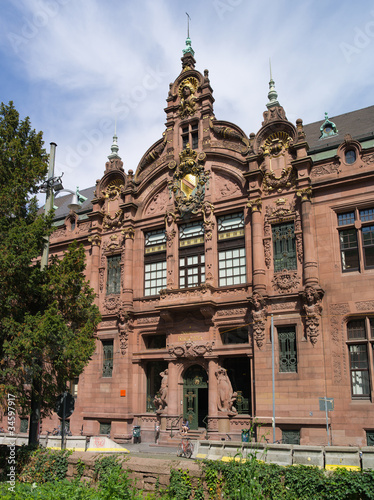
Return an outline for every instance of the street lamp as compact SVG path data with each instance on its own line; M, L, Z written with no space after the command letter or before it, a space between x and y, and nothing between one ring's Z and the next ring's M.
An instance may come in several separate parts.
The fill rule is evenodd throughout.
M81 195L77 188L75 192L64 188L61 179L63 174L58 177L54 177L55 155L57 145L51 141L50 146L50 155L48 173L48 177L39 188L41 192L46 193L46 199L44 211L46 216L52 209L53 207L54 196L64 191L69 192L72 196L72 200L68 207L71 210L76 211L80 208L82 204L87 198ZM38 439L40 419L40 402L35 394L36 393L40 392L39 381L37 382L33 381L31 401L30 430L29 428L29 444L38 444ZM41 270L48 266L49 250L49 236L45 237L45 242L41 258Z

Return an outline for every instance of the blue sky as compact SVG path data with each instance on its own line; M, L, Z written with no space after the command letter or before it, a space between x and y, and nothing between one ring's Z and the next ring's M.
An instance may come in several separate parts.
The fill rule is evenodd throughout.
M269 0L265 2L245 0L146 0L3 0L0 22L0 100L6 103L13 100L22 117L30 116L33 128L43 131L47 150L51 141L57 142L56 173L64 172L64 186L70 189L93 186L96 180L102 176L110 149L116 116L118 141L125 168L134 170L146 150L161 137L164 130L166 101L169 85L180 74L182 50L185 46L187 10L191 18L190 33L198 70L208 69L216 101L214 109L216 118L236 123L248 134L259 130L267 100L270 57L278 96L290 122L302 117L304 124L323 119L326 110L330 117L374 104L374 5L372 1Z

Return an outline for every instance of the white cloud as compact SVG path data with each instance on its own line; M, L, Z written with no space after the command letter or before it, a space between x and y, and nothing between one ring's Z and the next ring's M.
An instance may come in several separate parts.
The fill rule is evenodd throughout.
M248 134L259 129L267 100L269 73L268 61L270 56L280 102L293 122L300 116L307 123L323 118L323 112L328 111L330 116L373 104L374 98L372 53L374 45L374 8L369 0L362 1L358 6L347 0L338 3L303 1L269 0L265 3L236 0L191 1L187 4L170 0L117 1L81 0L23 0L7 4L0 21L3 101L13 99L21 114L30 116L33 126L44 131L46 142L55 141L58 145L56 159L57 171L65 171L64 182L67 187L93 185L102 174L111 143L116 117L120 151L126 167L134 170L145 151L161 136L164 129L166 99L169 85L178 75L181 69L180 59L186 36L186 8L191 16L190 33L199 71L209 68L215 100L215 113L218 119L235 122Z

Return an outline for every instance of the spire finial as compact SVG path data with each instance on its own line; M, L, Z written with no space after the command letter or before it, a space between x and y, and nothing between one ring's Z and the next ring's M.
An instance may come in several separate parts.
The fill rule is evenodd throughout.
M275 88L275 83L272 76L271 59L269 58L270 79L269 84L269 91L268 96L269 102L266 104L267 108L273 107L276 106L280 106L280 105L277 99L278 95Z
M111 153L112 154L108 155L108 159L112 160L115 159L121 159L119 155L118 154L119 149L117 141L118 138L116 133L117 123L117 118L115 118L115 127L113 139L113 143L111 147Z
M190 17L188 13L186 11L187 19L187 32L186 47L187 48L183 49L183 55L190 54L193 56L194 56L194 50L192 49L190 36L189 35L189 22L191 18Z

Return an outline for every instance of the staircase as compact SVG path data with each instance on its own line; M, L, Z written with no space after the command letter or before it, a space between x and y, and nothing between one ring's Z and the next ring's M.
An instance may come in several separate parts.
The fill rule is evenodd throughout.
M159 444L165 446L176 446L180 443L181 439L186 437L191 440L201 440L205 439L206 435L206 428L200 428L196 430L189 430L187 436L181 434L179 429L173 429L173 436L171 437L169 432L160 436Z

